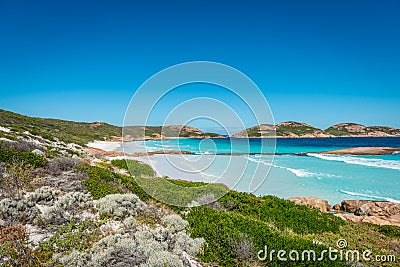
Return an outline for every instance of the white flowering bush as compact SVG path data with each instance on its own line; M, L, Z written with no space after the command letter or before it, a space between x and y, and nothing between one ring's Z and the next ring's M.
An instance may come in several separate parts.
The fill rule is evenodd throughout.
M135 194L112 194L100 199L95 202L95 206L98 210L101 217L105 217L124 218L133 215L137 215L140 211L144 211L147 205L139 199Z
M168 251L160 251L159 253L153 254L149 257L148 261L144 264L140 265L140 267L166 267L164 266L173 267L183 267L184 265L182 260L176 255Z
M70 254L63 257L58 260L65 266L91 266L95 267L102 266L110 266L111 263L114 266L137 266L146 261L146 257L137 250L136 243L132 236L125 234L114 234L106 237L94 244L90 252L87 253L83 252L77 252L75 251Z
M88 265L89 263L90 257L87 253L83 253L75 250L69 254L65 256L60 258L59 261L63 266L80 267L85 267L90 265Z
M92 197L89 193L75 192L70 192L59 198L57 202L56 201L55 206L59 207L65 210L73 210L81 208L86 208L91 206L92 204Z
M183 232L178 232L174 237L175 242L174 247L174 253L180 255L184 252L194 257L199 252L205 241L203 238L200 238L192 239L187 233Z
M36 203L40 204L49 205L53 205L57 198L57 194L58 194L55 190L48 186L44 186L35 190L32 195L29 196L28 199Z
M128 216L130 217L125 218L123 221L124 228L129 231L130 230L136 230L136 229L139 225L139 224L136 219L132 216Z
M162 217L161 220L163 222L167 229L174 233L180 231L184 230L188 225L188 222L183 219L178 215L172 214L174 215L167 215Z
M140 231L135 233L135 239L137 242L137 250L141 252L141 254L148 258L152 255L156 254L160 252L168 249L168 243L164 241L159 241L154 239L154 236L152 232L148 230L144 230L146 231Z
M27 223L31 223L35 224L40 221L40 212L36 206L34 202L21 199L5 198L0 201L0 219L10 224L17 222Z
M154 229L144 226L138 227L139 225L134 216L129 216L121 222L124 226L125 231L107 236L96 242L88 251L82 252L75 251L60 258L59 262L66 266L119 266L162 267L166 266L173 267L177 267L190 266L188 256L195 256L199 251L204 242L204 239L193 239L183 231L176 231L174 227L174 234L170 229L160 226ZM175 223L169 224L175 226L179 221L178 225L187 225L174 216L170 217L165 216L165 221L170 221ZM126 230L132 226L143 229L131 232Z
M79 221L80 219L81 211L88 208L92 207L93 204L91 195L88 192L87 194L80 192L70 192L61 197L55 202L54 206L47 210L43 215L43 219L47 222L51 224L64 224L68 222L72 219Z

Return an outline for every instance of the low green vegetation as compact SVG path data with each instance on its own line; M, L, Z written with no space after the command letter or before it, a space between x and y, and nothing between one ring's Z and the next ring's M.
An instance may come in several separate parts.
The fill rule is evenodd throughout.
M122 175L100 167L86 166L78 168L88 174L88 178L83 182L87 189L92 195L94 199L98 199L110 194L114 193L131 192L139 196L139 198L145 201L152 199L147 192L161 196L163 201L168 204L175 203L185 207L188 204L194 199L196 199L210 192L216 195L222 195L228 190L225 186L218 184L194 183L187 181L179 181L166 178L152 177L154 178L144 178L148 177L147 168L143 168L142 164L133 166L138 166L138 170L134 170L138 175L134 178L126 175ZM170 204L170 208L176 210L181 210L183 209ZM116 163L119 165L124 165L121 163ZM193 188L189 190L186 188Z
M272 223L281 230L290 229L296 233L309 233L332 232L338 232L341 225L343 225L343 220L326 213L322 213L316 210L311 210L305 206L300 206L293 203L274 196L268 196L258 197L251 194L231 191L218 201L225 207L225 208L239 214L250 216L256 219L261 220L267 223Z
M300 136L302 135L315 133L316 131L320 131L320 130L314 127L307 125L306 125L293 122L292 123L291 125L278 125L276 132L277 136L287 136L289 132L297 135Z
M220 135L215 133L207 132L205 132L204 135L207 136L211 137L211 138L215 137L219 137Z
M72 220L68 225L62 226L55 233L49 240L42 243L34 250L34 254L40 262L45 262L48 264L56 264L53 257L54 253L60 253L71 250L83 251L91 247L92 244L100 239L101 235L99 227L104 221L98 221L88 220L78 223Z
M133 160L112 160L111 163L113 166L130 171L130 174L135 177L154 177L155 174L153 169L150 166L139 161Z
M344 128L339 130L339 129L332 127L330 127L324 131L327 133L335 136L346 136L352 134L349 132Z
M28 151L22 151L24 152L7 149L4 149L0 147L0 162L10 163L10 164L17 161L18 162L24 162L24 164L27 164L32 166L33 167L40 167L44 166L45 162L45 161L44 157Z
M8 128L15 132L20 134L26 131L34 135L41 136L46 139L54 141L57 139L66 143L74 143L83 145L91 141L109 139L115 136L121 136L122 128L104 123L93 123L75 122L55 119L37 118L25 116L0 109L0 125Z
M263 263L269 266L284 266L277 259L275 254L271 262L269 258L270 250L284 250L288 251L295 250L299 251L306 250L314 250L318 258L322 250L329 248L326 246L314 244L312 241L288 234L283 234L272 227L268 222L254 218L252 215L245 215L234 212L228 212L221 210L214 210L209 207L195 207L190 212L186 218L190 225L190 231L193 237L204 237L207 245L199 256L204 262L221 266L242 266L251 265L252 262L258 262L257 253L262 250L267 246L267 258ZM306 256L305 261L289 262L287 266L346 266L345 262L331 262L326 259L324 261L316 262L308 261Z
M390 237L392 237L400 239L400 227L390 225L386 225L376 226L375 224L375 227L377 227L378 232L382 233L384 235ZM372 224L371 226L373 226Z
M247 136L252 137L261 137L261 134L258 128L259 127L254 127L250 128L246 130L247 132Z
M141 199L145 201L150 199L146 192L140 187L132 177L116 173L109 170L101 167L87 166L83 166L78 169L79 171L83 171L88 174L88 178L85 180L83 182L87 189L92 195L94 199L99 199L109 194L117 193L130 192L135 193Z

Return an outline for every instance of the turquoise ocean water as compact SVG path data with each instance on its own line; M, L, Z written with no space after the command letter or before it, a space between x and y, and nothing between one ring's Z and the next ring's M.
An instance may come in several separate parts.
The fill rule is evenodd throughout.
M311 153L354 147L400 147L400 138L364 138L315 138L293 139L277 139L275 148L273 140L267 139L176 139L160 141L146 141L141 143L148 151L167 150L185 150L194 154L183 156L175 155L158 155L150 157L149 161L160 175L164 175L179 179L215 182L221 182L236 190L250 192L259 195L274 195L285 198L297 196L316 196L327 200L332 204L340 203L344 199L364 199L396 201L400 202L400 154L373 156L327 155ZM130 152L130 146L126 143L124 152ZM276 155L270 155L275 151Z

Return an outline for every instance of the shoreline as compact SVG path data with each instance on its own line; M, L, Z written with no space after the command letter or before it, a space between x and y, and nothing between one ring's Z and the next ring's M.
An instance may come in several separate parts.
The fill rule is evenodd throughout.
M371 135L346 135L342 136L266 136L260 137L252 136L248 137L232 136L221 136L217 137L207 136L201 137L197 136L187 137L158 137L154 138L150 137L134 139L129 138L124 142L148 141L155 141L168 140L180 138L185 139L320 139L343 138L400 138L400 135L381 135L377 136ZM104 141L97 140L92 142L108 142L119 143L123 142L123 137L113 137L112 139L108 139Z
M360 216L360 209L364 208L367 203L371 208L375 208L376 205L380 205L378 210L386 210L386 206L395 207L395 209L400 211L400 203L395 201L385 201L362 197L345 198L344 196L336 201L329 202L322 196L315 197L310 194L296 194L293 196L282 197L271 191L270 195L275 195L279 197L293 202L300 205L305 205L323 212L329 212L342 219L357 222L367 222L382 225L386 224L400 226L400 215L385 213L381 213L377 212ZM177 154L196 155L186 151L159 151L147 152L139 151L129 154L114 150L121 147L121 143L101 141L87 144L89 148L85 150L85 153L90 152L94 152L105 157L109 160L118 159L130 159L137 160L150 165L154 170L154 165L158 165L163 171L156 172L158 176L187 181L200 181L208 183L213 183L213 181L202 175L189 177L171 169L166 162L166 154L172 155ZM386 154L394 149L400 152L400 148L349 148L351 149L334 150L330 153L322 152L316 154L326 154L337 155L344 152L358 153L363 152L373 153L375 153L370 155L376 155L376 150L380 150ZM350 212L344 207L344 203L354 202L357 206ZM300 156L309 156L307 155L290 154ZM238 191L237 187L230 189ZM106 151L106 149L113 149L113 151Z
M383 155L400 154L400 148L394 147L355 147L353 148L349 148L317 152L309 151L311 152L288 153L264 153L260 152L238 153L212 153L206 155L231 156L262 155L269 156L283 156L287 155L300 156L308 156L313 154L340 155ZM140 150L133 153L126 153L122 151L118 151L117 149L122 147L122 142L112 141L95 141L87 144L88 148L84 151L90 154L108 156L112 157L115 156L121 157L122 156L135 157L150 156L160 154L174 154L195 155L199 154L184 150L169 150L147 151L143 147L137 149ZM145 142L143 141L132 141L128 143L141 142Z

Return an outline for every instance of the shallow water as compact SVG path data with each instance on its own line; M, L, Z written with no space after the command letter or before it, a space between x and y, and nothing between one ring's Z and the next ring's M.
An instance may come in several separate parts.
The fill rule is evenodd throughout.
M270 194L285 198L297 196L316 196L327 200L332 204L339 203L344 199L362 199L400 201L400 154L374 156L324 155L312 153L354 147L400 147L400 138L311 138L307 139L277 139L276 148L278 156L262 155L256 153L273 153L275 144L271 140L249 139L178 139L162 141L155 141L135 142L125 145L125 152L132 152L140 150L156 151L164 149L169 150L186 150L198 155L157 155L142 159L152 164L158 173L173 178L198 181L221 182L236 190L254 193L258 195ZM224 155L233 152L241 155L231 156ZM306 156L300 156L295 153L310 153Z

